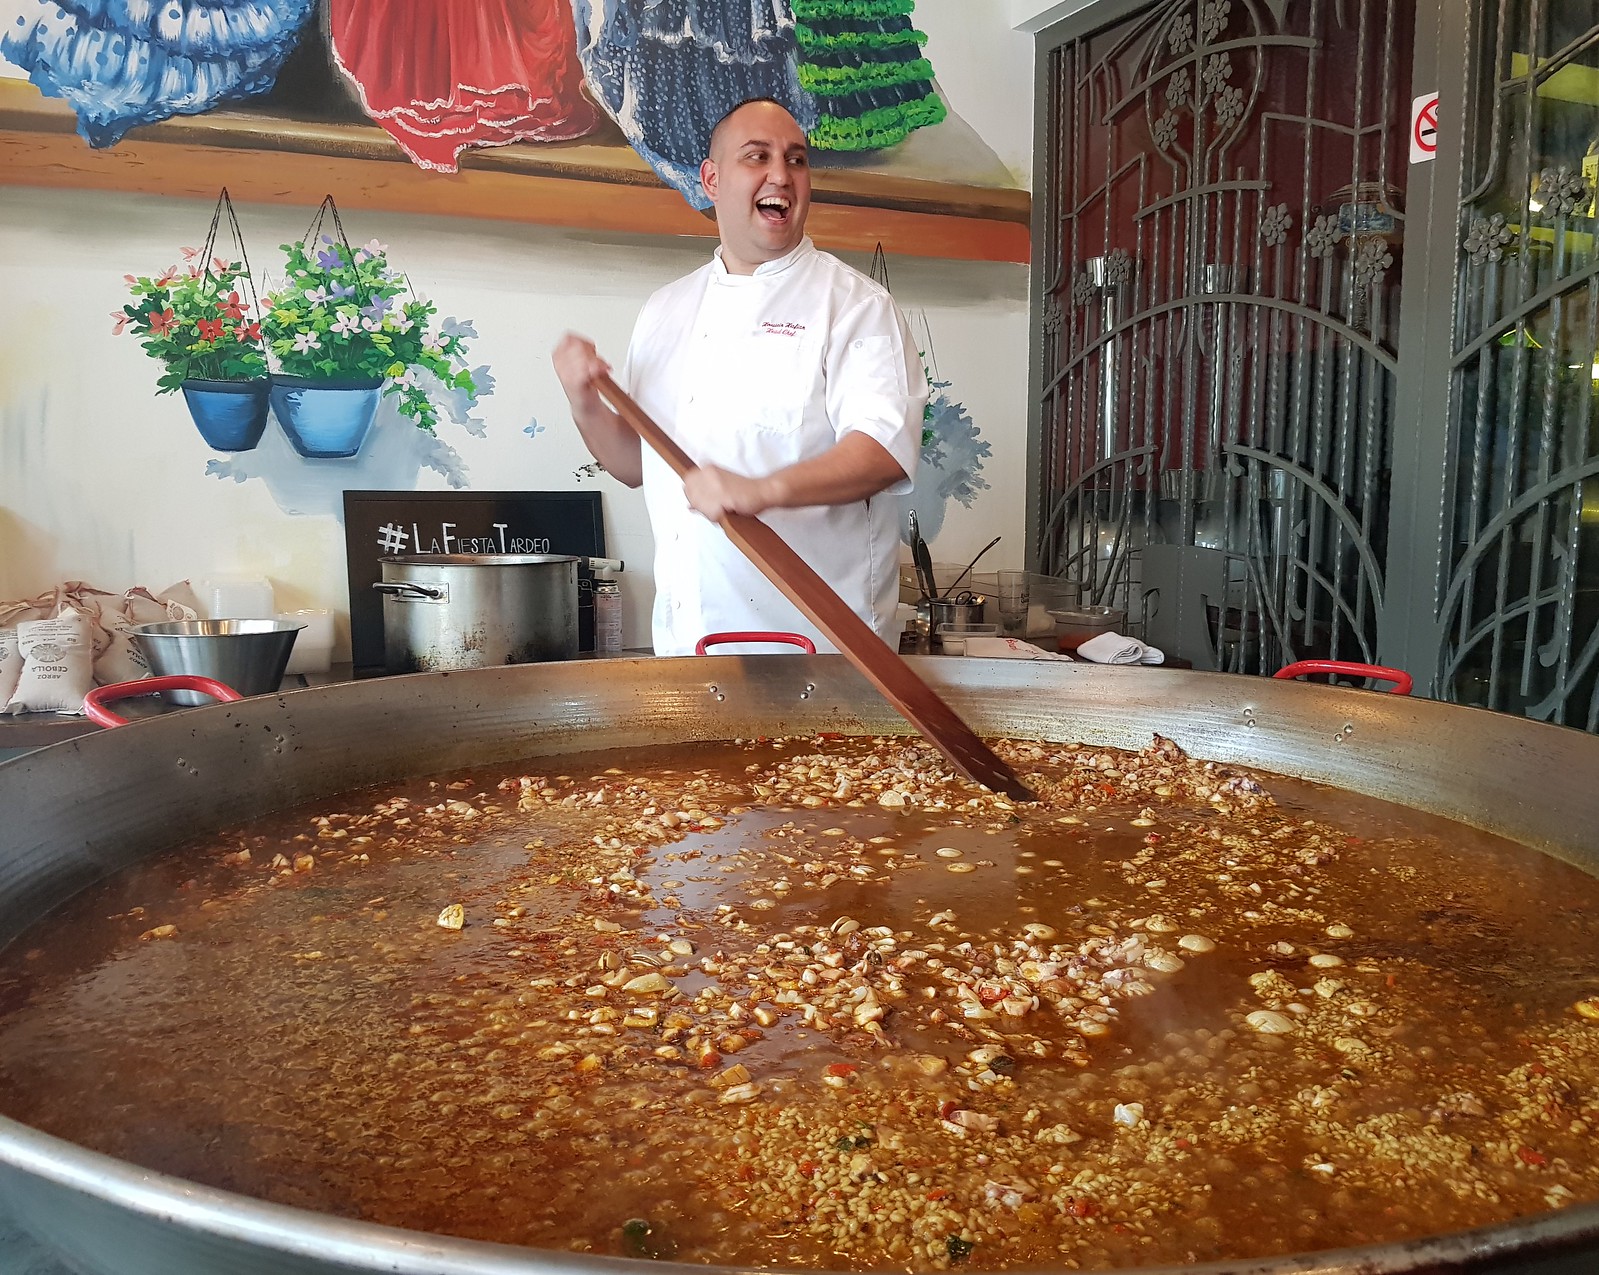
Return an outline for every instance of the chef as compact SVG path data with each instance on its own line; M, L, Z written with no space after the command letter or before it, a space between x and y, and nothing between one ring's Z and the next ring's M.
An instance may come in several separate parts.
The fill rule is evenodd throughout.
M699 179L714 206L720 244L709 263L651 295L636 324L619 382L699 466L681 481L600 398L594 378L610 369L589 340L569 332L555 348L553 362L585 444L610 474L630 486L643 486L656 544L653 640L657 655L691 655L700 636L720 631L771 630L805 633L823 650L835 649L726 537L715 521L728 512L761 516L885 641L893 638L898 590L897 495L911 489L929 386L905 321L886 289L814 245L804 232L812 191L805 133L781 104L761 98L735 107L714 129Z

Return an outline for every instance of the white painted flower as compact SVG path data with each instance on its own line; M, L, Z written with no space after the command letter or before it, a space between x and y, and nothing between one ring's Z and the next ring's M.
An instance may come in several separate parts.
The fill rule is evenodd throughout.
M295 336L293 343L294 349L300 353L306 353L313 349L320 348L320 339L312 332L302 332Z
M349 335L360 331L360 321L354 312L350 310L341 310L331 327L332 332L342 335Z
M303 295L310 304L317 305L326 302L330 295L326 289L320 286L305 289Z

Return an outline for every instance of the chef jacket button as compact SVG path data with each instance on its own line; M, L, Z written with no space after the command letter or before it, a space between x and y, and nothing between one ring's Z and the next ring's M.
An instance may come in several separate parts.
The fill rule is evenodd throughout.
M864 344L863 340L857 340L853 343L855 349L859 350L863 348Z

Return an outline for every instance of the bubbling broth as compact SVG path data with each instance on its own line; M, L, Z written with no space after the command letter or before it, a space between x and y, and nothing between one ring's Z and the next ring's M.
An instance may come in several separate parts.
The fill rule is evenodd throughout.
M957 780L929 747L901 739L788 738L568 756L372 789L289 812L153 859L83 892L0 954L0 1110L37 1128L134 1163L237 1192L351 1218L502 1243L710 1263L866 1269L1101 1267L1254 1257L1402 1239L1501 1221L1599 1197L1599 883L1574 868L1453 824L1315 786L1192 761L1159 737L1142 753L999 740L995 747L1042 797L1022 806Z

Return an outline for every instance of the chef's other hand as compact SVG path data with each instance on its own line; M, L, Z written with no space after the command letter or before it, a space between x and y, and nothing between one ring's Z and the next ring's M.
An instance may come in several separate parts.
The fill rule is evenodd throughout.
M703 465L690 471L684 478L684 489L689 505L708 519L718 522L727 512L755 516L772 506L767 480L746 477L712 465Z
M568 332L561 339L553 351L552 362L556 373L573 407L580 410L603 404L594 383L598 377L611 371L610 365L598 354L596 346L589 340L579 334Z

